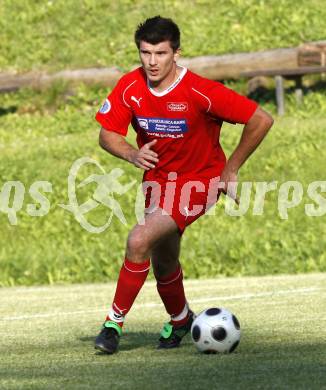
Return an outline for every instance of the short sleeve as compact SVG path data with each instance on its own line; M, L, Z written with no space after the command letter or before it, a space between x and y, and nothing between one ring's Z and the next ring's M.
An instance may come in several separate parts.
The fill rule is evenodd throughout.
M127 136L128 128L132 118L132 112L123 99L124 87L124 83L120 80L116 86L109 95L97 113L95 118L101 125L106 130L115 132L124 136Z
M232 123L237 123L246 124L257 109L258 105L256 102L226 87L222 84L218 82L210 82L209 87L205 90L208 96L210 101L210 105L209 112L215 116L221 118L226 121Z

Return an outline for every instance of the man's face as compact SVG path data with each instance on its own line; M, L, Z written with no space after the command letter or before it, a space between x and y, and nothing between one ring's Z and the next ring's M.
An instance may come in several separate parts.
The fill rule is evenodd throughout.
M153 85L158 85L164 80L169 77L174 70L174 66L177 58L179 54L179 48L175 53L171 46L169 41L164 41L154 45L144 41L141 41L139 50L140 56L141 61L144 69L149 80Z

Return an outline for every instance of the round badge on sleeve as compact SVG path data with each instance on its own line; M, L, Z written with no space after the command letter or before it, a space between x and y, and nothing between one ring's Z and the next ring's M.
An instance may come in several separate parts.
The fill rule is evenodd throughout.
M107 98L101 107L99 111L100 113L105 114L109 112L111 108L111 104L109 100Z

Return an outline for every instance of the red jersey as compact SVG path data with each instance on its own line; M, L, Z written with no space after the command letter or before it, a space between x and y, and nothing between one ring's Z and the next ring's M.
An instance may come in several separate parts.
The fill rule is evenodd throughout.
M139 148L156 138L157 142L152 149L158 154L159 161L155 168L145 172L144 180L152 180L165 181L169 172L177 172L179 179L194 180L202 178L209 179L220 175L227 160L219 142L220 131L223 121L246 124L257 108L257 103L227 88L221 83L209 80L183 68L177 80L165 90L161 92L157 92L150 87L142 66L122 77L96 115L96 119L104 129L126 136L130 122L137 134L137 143Z

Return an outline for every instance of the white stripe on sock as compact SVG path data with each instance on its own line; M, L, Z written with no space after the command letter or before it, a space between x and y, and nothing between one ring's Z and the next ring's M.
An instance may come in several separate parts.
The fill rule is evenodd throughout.
M180 270L177 276L172 280L165 282L163 282L159 280L157 280L158 284L163 285L167 285L173 282L179 278L181 274L182 270L180 266Z
M146 269L140 270L132 270L127 267L124 261L124 266L126 269L127 270L130 272L134 272L138 273L141 272L145 272L149 270L150 268L150 264Z
M176 321L180 321L184 319L188 315L189 309L188 303L186 302L185 306L181 313L177 315L173 315L171 316L171 320Z
M121 323L122 322L124 322L125 318L124 316L118 313L112 308L111 308L108 313L108 318L109 316L110 320Z

